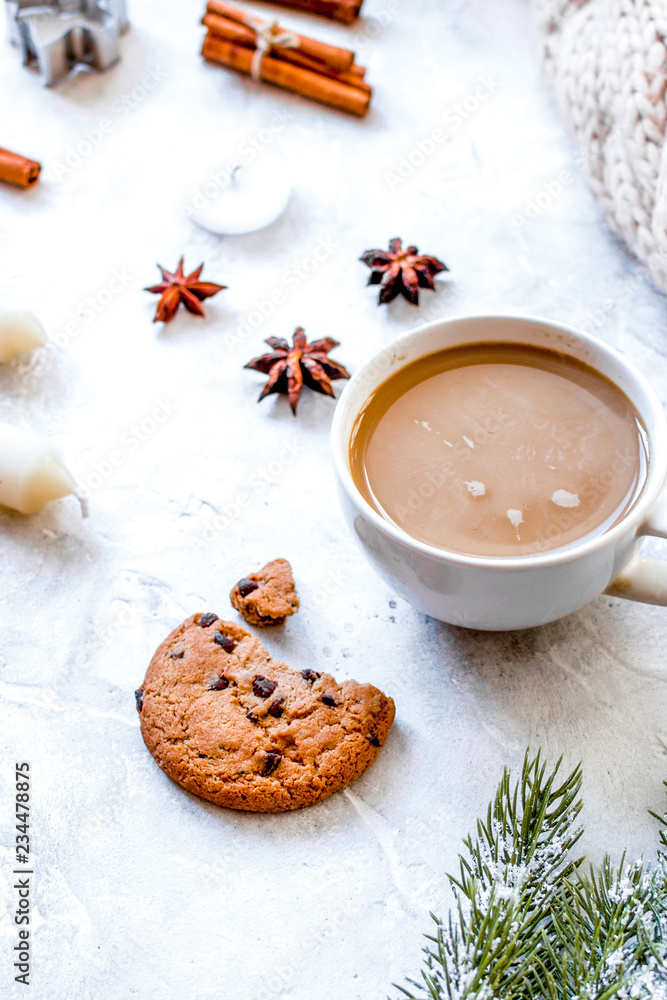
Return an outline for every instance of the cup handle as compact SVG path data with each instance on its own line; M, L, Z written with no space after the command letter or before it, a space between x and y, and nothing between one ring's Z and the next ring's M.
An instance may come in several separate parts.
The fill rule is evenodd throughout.
M617 577L607 586L606 594L652 605L667 606L667 561L636 554ZM667 489L660 496L640 528L638 534L667 539Z

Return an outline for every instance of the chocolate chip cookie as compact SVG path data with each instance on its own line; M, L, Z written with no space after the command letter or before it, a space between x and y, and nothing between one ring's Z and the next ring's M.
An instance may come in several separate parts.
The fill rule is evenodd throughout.
M272 658L262 644L241 627L209 613L193 615L175 629L159 647L148 668L145 681L136 694L144 741L160 767L175 781L194 794L227 808L263 812L282 812L315 803L350 784L373 763L385 741L394 717L394 702L375 687L349 680L339 683L330 675L310 669L297 671Z
M284 623L286 617L295 614L299 607L299 601L295 588L291 567L286 559L276 559L265 566L259 571L239 580L230 593L231 603L248 623L258 626L278 625Z

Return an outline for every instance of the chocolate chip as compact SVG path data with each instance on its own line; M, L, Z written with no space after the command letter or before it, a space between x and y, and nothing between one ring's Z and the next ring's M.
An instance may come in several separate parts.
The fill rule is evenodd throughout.
M219 679L209 686L209 690L213 691L217 691L224 690L229 687L229 682L227 678L222 675Z
M199 624L203 628L211 626L215 621L219 620L217 615L211 612L207 612L200 616Z
M174 652L170 653L170 658L175 659L180 659L184 657L184 650L180 650L182 651Z
M253 682L253 692L255 696L264 699L269 697L273 693L277 686L277 683L264 677L261 675L256 675Z
M236 585L241 597L246 597L251 593L259 588L259 583L248 578L242 578Z
M253 713L249 711L246 714L246 716L251 722L256 723L258 722L258 717Z
M230 637L218 631L213 632L213 641L220 646L221 646L224 651L230 653L235 649L236 645L235 641Z
M206 754L200 753L198 755L199 758L204 759L208 759Z
M279 719L282 715L284 710L284 697L280 696L274 700L268 709L268 713L272 716Z
M260 773L264 776L267 776L273 773L279 765L282 758L279 753L268 752L264 763Z
M141 712L143 705L143 689L141 688L136 690L135 691L135 698L137 711Z
M311 669L307 668L301 671L301 675L304 680L312 682L320 678L321 674Z
M379 747L381 745L379 740L376 736L372 736L367 738L369 743L375 747Z
M337 705L335 698L332 694L328 693L323 695L321 699L324 704L330 707Z

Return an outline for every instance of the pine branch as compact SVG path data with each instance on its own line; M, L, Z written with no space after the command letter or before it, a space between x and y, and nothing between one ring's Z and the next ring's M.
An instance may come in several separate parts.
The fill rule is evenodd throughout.
M644 995L652 997L656 1000L667 1000L667 811L661 816L651 812L661 825L660 837L661 845L658 854L656 869L653 876L653 914L657 926L656 933L659 943L653 943L651 947L651 956L644 972L640 977L642 987L645 991ZM663 783L667 791L667 782Z
M446 924L432 914L437 932L429 937L420 980L407 980L407 987L397 987L407 1000L610 1000L667 1000L667 813L657 817L662 827L657 865L653 868L641 861L627 862L624 857L616 868L606 856L600 869L583 874L571 854L583 830L574 826L582 806L580 767L556 786L560 760L548 777L538 754L532 761L527 750L520 781L512 788L507 768L485 820L478 821L476 838L465 838L458 879L448 874L456 905Z
M655 875L640 862L626 863L624 858L616 869L606 856L599 871L592 868L587 876L579 873L572 879L567 879L551 904L552 932L547 938L536 978L545 996L553 997L588 997L605 1000L615 996L651 996L641 990L639 979L662 958L660 917L655 904Z
M556 782L561 760L547 777L539 752L532 760L527 750L520 779L512 790L509 772L506 768L485 822L478 821L476 839L465 839L466 855L460 855L460 876L449 876L457 909L446 925L436 919L436 936L428 936L421 982L408 980L420 993L415 994L405 987L398 987L405 997L416 1000L425 996L437 1000L479 1000L531 996L537 950L543 946L544 924L550 920L549 898L576 869L578 863L569 857L583 830L573 827L580 810L581 768L577 768L557 787Z

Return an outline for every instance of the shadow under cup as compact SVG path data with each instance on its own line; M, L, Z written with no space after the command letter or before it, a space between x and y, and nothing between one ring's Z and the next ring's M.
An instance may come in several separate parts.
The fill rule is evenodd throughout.
M374 568L400 594L428 614L449 623L473 628L502 630L529 627L551 621L576 610L605 590L635 556L637 540L641 534L662 534L651 527L649 515L664 484L667 467L667 422L660 402L642 375L614 350L588 336L558 324L526 317L486 316L444 320L409 333L371 359L346 386L337 407L332 430L332 442L339 490L346 522ZM545 349L579 362L613 384L631 402L643 426L648 460L643 482L629 507L611 527L597 532L587 531L565 547L549 548L518 556L475 554L447 550L417 539L378 511L356 484L351 470L350 447L360 415L377 389L398 372L417 361L455 347L506 344ZM663 596L636 596L630 583L623 596L667 604L667 574Z

